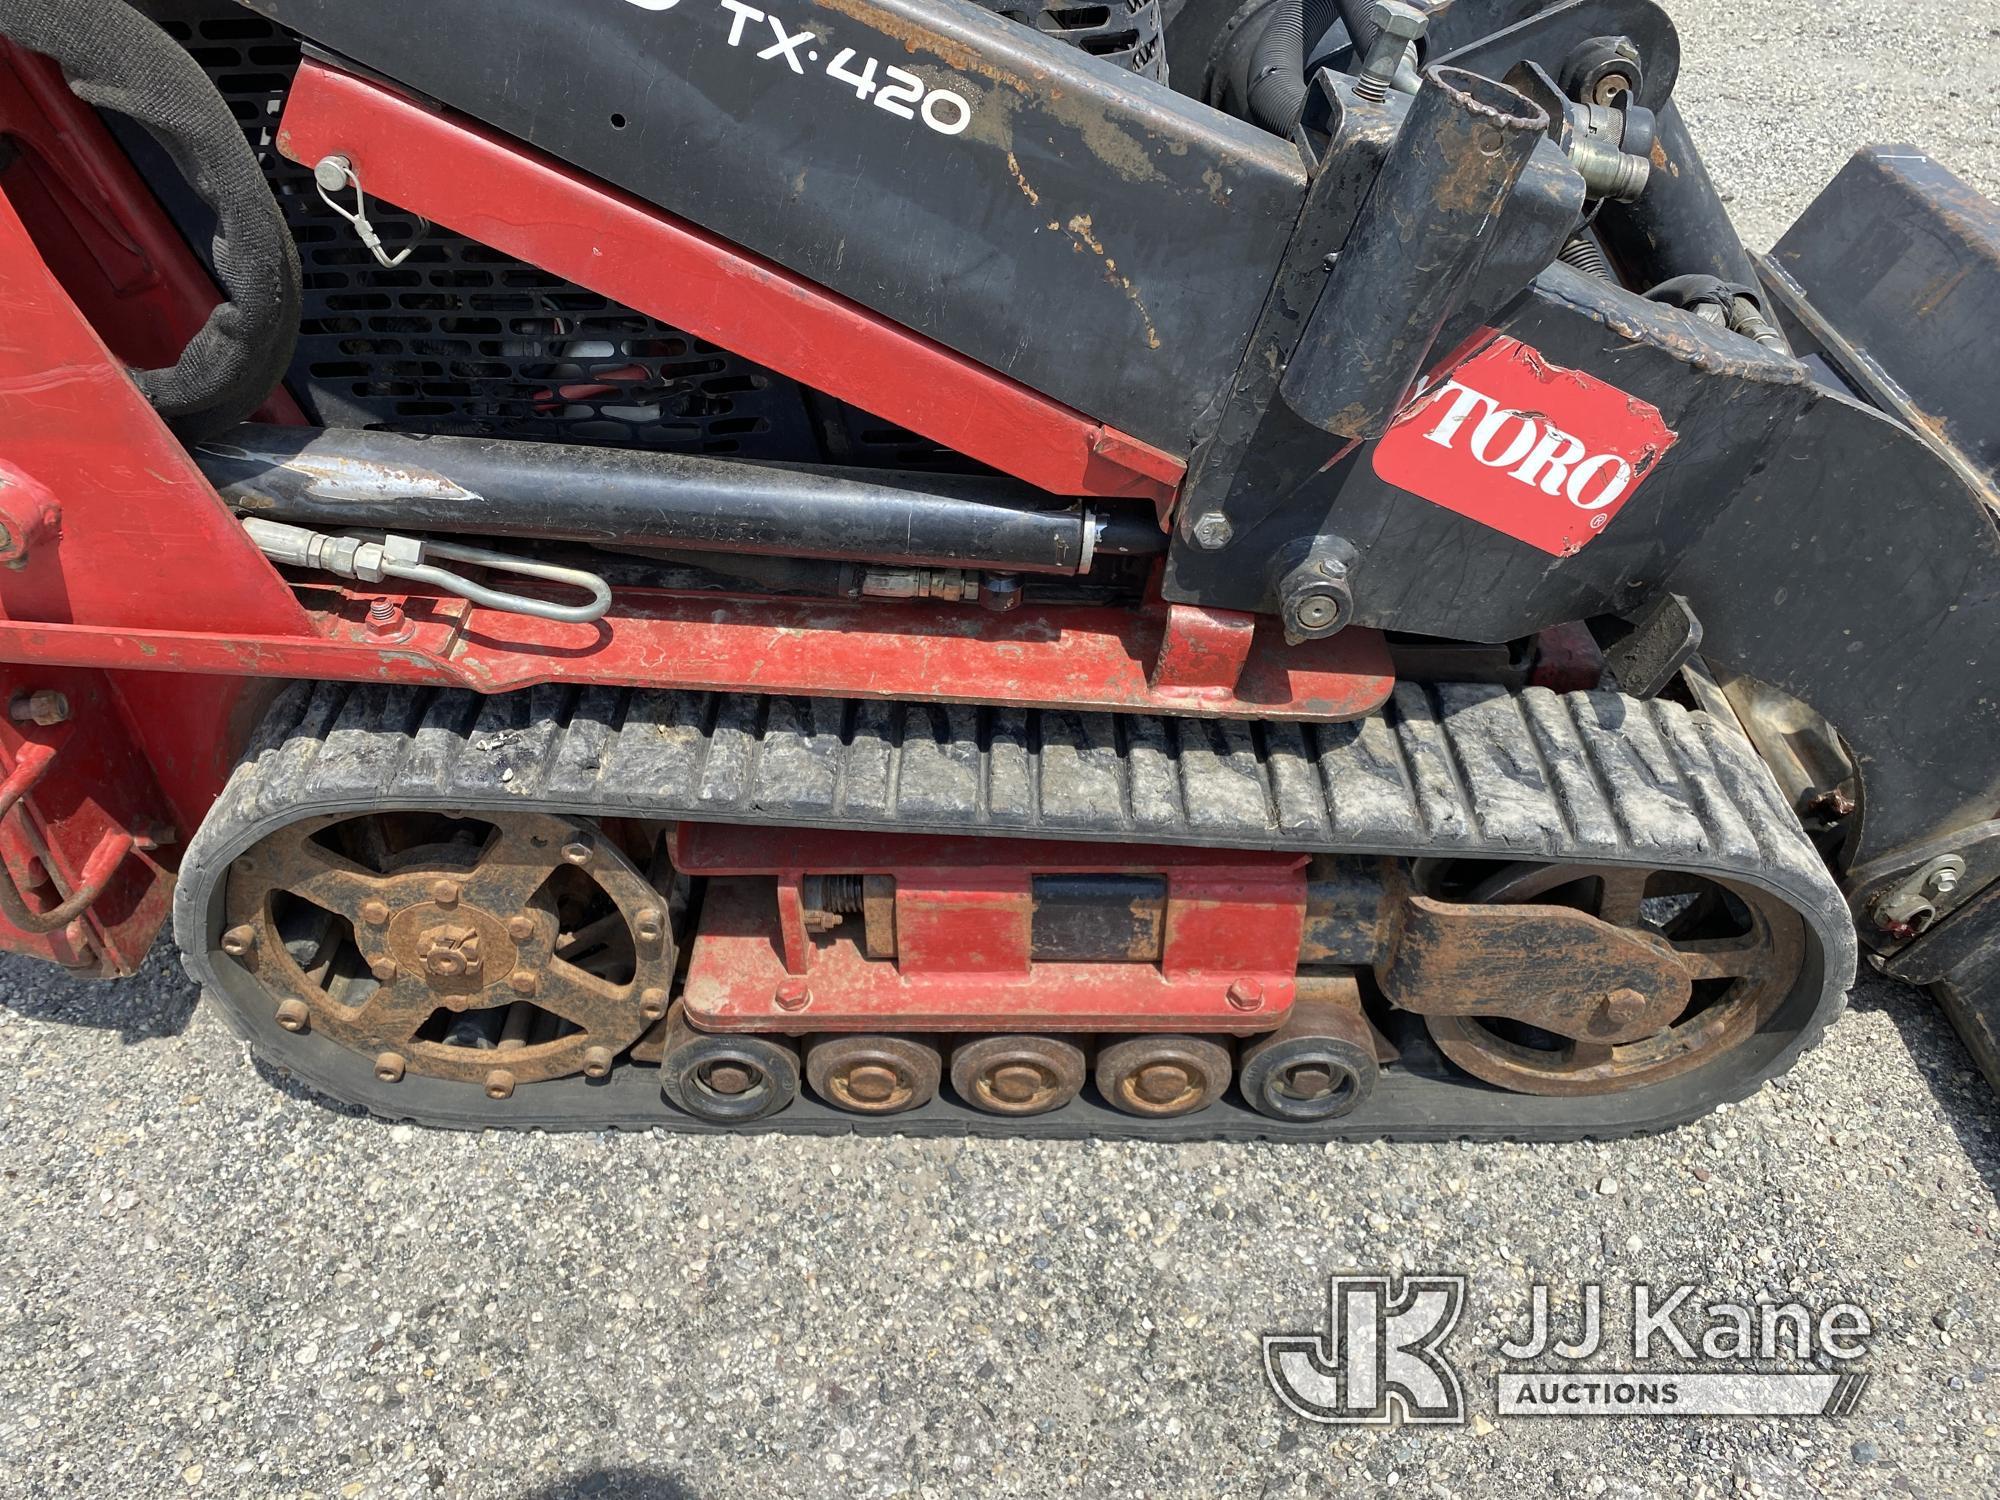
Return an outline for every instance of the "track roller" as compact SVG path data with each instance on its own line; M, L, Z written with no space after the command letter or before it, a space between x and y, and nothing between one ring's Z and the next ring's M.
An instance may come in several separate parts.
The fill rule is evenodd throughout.
M1182 1035L1148 1035L1131 1036L1102 1047L1094 1070L1097 1089L1106 1101L1126 1113L1151 1118L1168 1118L1197 1112L1217 1100L1228 1088L1233 1067L1228 1047L1214 1040Z
M1362 1012L1357 984L1349 978L1301 982L1299 996L1282 1028L1243 1047L1237 1072L1243 1099L1265 1116L1291 1122L1320 1122L1344 1116L1363 1105L1374 1091L1380 1073L1373 1030Z
M987 1112L1007 1116L1028 1116L1049 1112L1070 1103L1080 1092L1088 1070L1083 1050L1070 1040L1040 1035L998 1035L967 1040L954 1049L949 1072L954 1089L965 1102Z
M815 1039L806 1047L805 1073L812 1090L824 1100L846 1110L869 1115L888 1115L923 1106L935 1096L941 1081L942 1059L937 1047L911 1038L881 1035L826 1035Z
M797 1045L782 1037L709 1035L687 1026L678 1000L670 1010L661 1071L661 1089L668 1101L689 1115L713 1123L736 1124L765 1118L787 1108L798 1096L801 1075Z

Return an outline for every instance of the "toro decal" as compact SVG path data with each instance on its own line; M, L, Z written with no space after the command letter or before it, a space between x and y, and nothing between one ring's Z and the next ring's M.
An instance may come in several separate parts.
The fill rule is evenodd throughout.
M1585 372L1555 366L1517 339L1496 334L1469 358L1428 380L1375 446L1374 471L1382 480L1558 557L1572 555L1603 530L1676 440L1658 409Z

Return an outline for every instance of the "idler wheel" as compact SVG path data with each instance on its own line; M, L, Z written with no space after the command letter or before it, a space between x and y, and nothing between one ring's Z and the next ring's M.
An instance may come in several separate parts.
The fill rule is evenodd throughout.
M1078 1096L1086 1077L1086 1061L1083 1051L1073 1042L1056 1037L1029 1035L986 1036L961 1043L952 1054L950 1072L953 1087L965 1102L984 1111L1005 1116L1031 1116L1058 1109Z
M798 1096L801 1075L797 1045L787 1038L699 1033L687 1025L678 1000L670 1011L661 1070L661 1091L672 1105L699 1119L722 1124L737 1124L769 1117L788 1107Z
M1217 1100L1229 1085L1232 1069L1229 1049L1214 1040L1180 1035L1138 1035L1112 1043L1100 1050L1094 1075L1099 1092L1108 1103L1129 1114L1151 1118L1169 1118L1197 1112Z
M866 1115L889 1115L920 1107L933 1099L941 1083L942 1059L937 1047L910 1038L880 1035L829 1035L816 1039L806 1048L805 1075L816 1095L843 1109Z
M1342 1117L1362 1106L1374 1092L1380 1073L1373 1030L1361 1012L1358 991L1350 979L1325 984L1326 995L1308 994L1306 984L1281 1028L1242 1047L1238 1073L1239 1088L1247 1104L1269 1118L1296 1123L1315 1123Z

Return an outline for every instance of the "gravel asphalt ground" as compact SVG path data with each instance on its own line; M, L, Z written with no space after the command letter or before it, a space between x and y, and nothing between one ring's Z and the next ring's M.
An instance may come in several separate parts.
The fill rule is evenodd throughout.
M1663 1137L1611 1145L1296 1148L440 1135L357 1119L254 1069L162 949L133 983L88 986L22 960L0 966L0 1495L66 1496L576 1497L867 1496L1776 1496L2000 1494L2000 1112L1949 1028L1921 995L1868 981L1822 1046L1788 1078L1742 1106ZM1687 53L1682 99L1752 243L1769 243L1857 144L1914 140L2000 194L2000 0L1793 4L1677 0ZM1861 1410L1840 1420L1494 1419L1495 1341L1519 1326L1530 1283L1603 1284L1614 1307L1634 1281L1699 1285L1702 1299L1858 1301L1876 1324ZM1323 1429L1283 1411L1261 1377L1258 1335L1319 1326L1333 1270L1464 1272L1473 1282L1454 1348L1473 1396L1464 1428Z

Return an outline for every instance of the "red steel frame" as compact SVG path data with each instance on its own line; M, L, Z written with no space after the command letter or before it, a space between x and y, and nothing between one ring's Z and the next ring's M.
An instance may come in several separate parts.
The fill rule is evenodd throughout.
M683 1001L689 1021L704 1030L770 1032L1039 1029L1100 1032L1195 1031L1252 1035L1277 1028L1295 1000L1297 960L1306 922L1306 855L889 835L866 839L814 831L681 825L673 843L677 870L712 877L691 951ZM1163 952L1158 962L1042 962L1031 957L1032 881L1036 874L1163 874L1167 893ZM894 875L896 958L869 959L847 925L831 942L817 943L804 924L801 884L809 874Z
M1270 619L1150 601L1143 609L1026 606L1008 615L931 604L842 603L620 590L610 616L595 626L560 625L478 608L452 598L283 577L255 548L126 373L170 362L216 304L216 290L104 127L43 60L0 49L0 133L24 147L0 173L0 392L0 695L62 691L75 721L47 728L0 719L0 781L30 766L39 778L17 806L0 802L0 859L30 921L0 920L0 946L121 972L135 966L164 911L172 858L215 797L273 678L463 685L487 693L548 681L1314 720L1353 718L1377 708L1394 684L1385 642L1370 630L1289 649ZM1170 505L1183 464L682 223L381 87L309 63L284 124L288 150L348 155L374 193L651 312L1048 489ZM85 913L51 936L32 919L96 892ZM263 410L266 421L302 419L282 391ZM370 604L394 605L392 624L370 623Z

